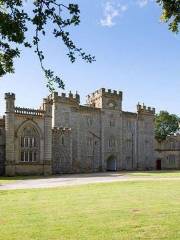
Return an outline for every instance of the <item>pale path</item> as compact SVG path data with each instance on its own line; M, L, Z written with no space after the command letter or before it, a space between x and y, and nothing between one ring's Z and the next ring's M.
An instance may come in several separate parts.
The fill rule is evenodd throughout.
M180 177L171 177L149 176L129 176L119 172L120 173L103 173L81 174L71 174L54 176L47 178L30 179L22 180L16 180L16 181L12 183L0 184L0 190L7 190L24 189L45 188L61 187L66 186L80 185L84 184L97 183L114 182L119 181L144 181L153 180L157 181L168 180L180 180Z

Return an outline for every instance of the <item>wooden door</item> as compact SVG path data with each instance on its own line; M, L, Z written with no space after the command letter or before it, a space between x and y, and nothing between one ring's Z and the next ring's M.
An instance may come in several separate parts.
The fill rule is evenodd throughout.
M157 159L156 164L156 170L161 170L161 159Z

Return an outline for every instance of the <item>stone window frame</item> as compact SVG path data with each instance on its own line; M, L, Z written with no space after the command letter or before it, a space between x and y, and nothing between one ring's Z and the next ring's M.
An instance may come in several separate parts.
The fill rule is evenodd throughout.
M36 162L37 160L37 153L34 151L21 151L21 162Z
M44 158L43 159L44 153L44 133L40 126L39 125L34 119L26 119L19 125L15 131L16 145L17 150L16 153L16 161L17 163L26 164L38 164L42 162L43 162ZM21 137L23 134L24 129L28 127L29 127L33 128L36 132L37 137L38 135L38 154L35 162L22 162L21 159Z
M39 134L37 130L34 126L30 125L26 125L21 132L20 136L20 162L23 163L30 163L37 162L40 155L40 138ZM31 134L25 133L25 132L28 128L28 131L31 131ZM34 135L32 133L33 131Z

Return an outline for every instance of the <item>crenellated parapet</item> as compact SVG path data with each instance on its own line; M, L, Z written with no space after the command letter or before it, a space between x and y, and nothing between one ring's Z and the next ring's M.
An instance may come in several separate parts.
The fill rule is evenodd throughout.
M88 100L100 97L100 96L103 97L101 96L108 97L112 97L119 98L123 99L122 98L123 93L120 91L113 90L109 89L102 88L98 90L97 90L91 94L90 94L87 96Z
M61 93L59 96L58 92L55 92L51 94L51 95L47 98L53 102L57 102L61 103L72 104L79 105L80 101L80 96L76 91L76 94L74 94L70 91L68 94L64 93Z
M117 110L121 110L122 108L122 99L123 93L120 91L113 90L109 89L102 88L87 96L87 104L96 108L105 108Z
M144 104L142 105L138 103L137 108L138 115L139 114L144 114L155 115L155 108L145 106Z
M11 99L15 100L15 95L16 94L12 93L8 92L10 93L5 93L5 97L6 101L7 99Z

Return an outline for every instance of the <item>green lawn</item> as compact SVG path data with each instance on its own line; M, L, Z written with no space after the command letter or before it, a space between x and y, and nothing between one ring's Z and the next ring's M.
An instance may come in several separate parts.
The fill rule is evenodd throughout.
M149 177L147 176L152 177L180 177L180 171L176 170L170 170L166 171L139 171L125 172L127 171L121 173L123 174L135 177L137 176L138 178L138 176L142 177L145 176Z
M31 179L46 178L43 176L18 176L12 177L0 176L0 184L7 184L16 182L18 180L26 180Z
M167 239L171 240L180 239L180 180L174 180L168 181L168 180L120 182L101 184L96 184L50 189L0 191L0 239L5 240L119 240L123 239L126 240L130 239L135 240L149 239L150 240L154 239L158 240L163 239Z

